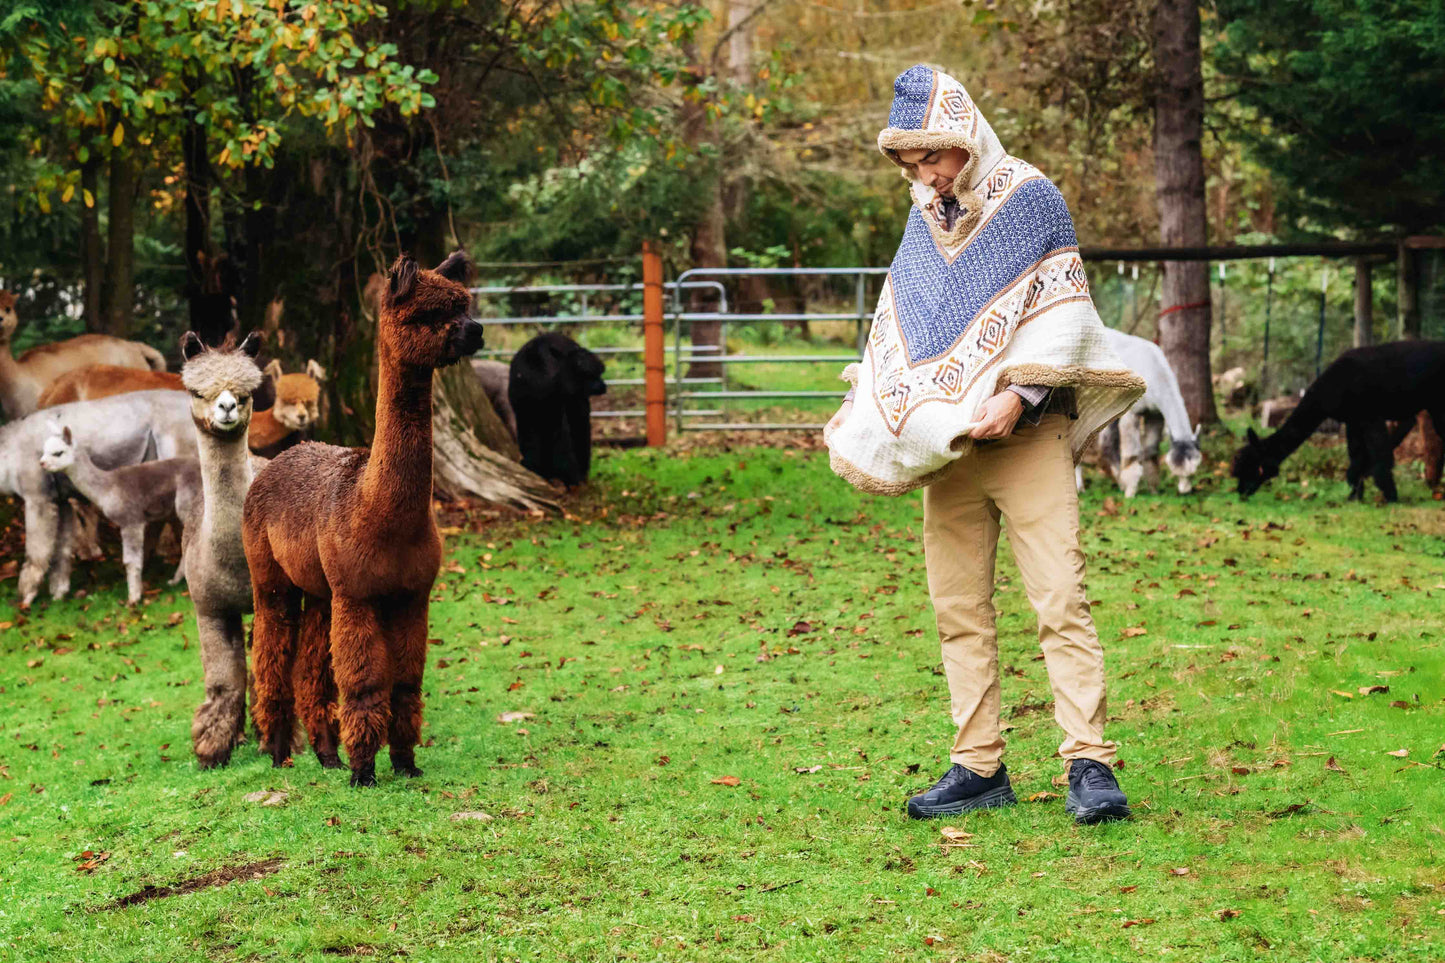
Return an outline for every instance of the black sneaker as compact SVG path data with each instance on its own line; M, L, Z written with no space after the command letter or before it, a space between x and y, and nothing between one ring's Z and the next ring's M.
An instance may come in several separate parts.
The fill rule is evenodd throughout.
M983 777L960 765L954 764L931 789L907 800L907 812L911 818L922 819L956 815L976 809L998 808L1015 804L1016 800L1004 765L992 777Z
M1130 814L1126 794L1120 789L1111 767L1093 760L1077 759L1071 762L1068 778L1069 788L1066 799L1065 812L1074 815L1077 824L1083 825L1128 818Z

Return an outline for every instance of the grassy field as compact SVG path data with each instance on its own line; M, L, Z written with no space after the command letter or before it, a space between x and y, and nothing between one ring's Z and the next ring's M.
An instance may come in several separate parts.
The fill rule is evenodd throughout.
M90 596L15 614L11 579L0 609L0 960L538 959L725 960L1438 960L1445 957L1445 755L1445 510L1411 477L1400 506L1346 505L1336 450L1300 460L1309 467L1243 504L1208 478L1201 494L1116 501L1096 481L1083 501L1091 593L1111 675L1110 735L1119 741L1135 820L1081 829L1064 814L1049 689L1015 566L1001 550L998 604L1009 765L1022 803L1017 808L932 824L907 821L901 804L940 774L952 733L923 572L919 500L859 497L829 473L823 453L787 448L602 452L592 489L563 520L503 520L454 536L433 609L421 778L357 792L307 754L279 771L245 745L227 770L198 773L189 750L189 717L201 696L199 660L188 600L167 589L130 614L114 566L80 571Z

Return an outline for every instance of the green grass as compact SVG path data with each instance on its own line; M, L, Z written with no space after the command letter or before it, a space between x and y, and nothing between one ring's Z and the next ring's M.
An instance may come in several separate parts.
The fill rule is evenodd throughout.
M1137 818L1127 824L1076 828L1055 796L947 823L974 835L945 847L939 824L907 821L901 803L941 773L952 732L923 571L919 499L866 499L830 475L821 452L739 448L731 452L602 452L592 493L564 520L493 522L482 534L454 535L433 610L421 779L358 792L306 755L276 771L247 744L225 771L197 772L189 748L189 717L201 697L199 658L187 599L167 589L136 615L124 611L115 567L101 567L89 598L39 607L21 625L7 597L0 641L0 960L522 959L805 960L1438 960L1445 956L1445 781L1434 755L1445 739L1445 513L1411 477L1400 506L1346 505L1341 480L1287 477L1244 504L1207 479L1202 495L1112 500L1097 481L1083 501L1092 599L1109 663L1111 722ZM1002 550L998 602L1009 764L1021 799L1060 792L1049 687L1015 567ZM117 899L268 859L275 872L116 907ZM279 807L244 800L259 789L286 793Z

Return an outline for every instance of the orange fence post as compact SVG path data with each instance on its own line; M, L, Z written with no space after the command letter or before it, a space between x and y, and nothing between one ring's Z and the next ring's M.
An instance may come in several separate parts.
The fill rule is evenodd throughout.
M643 286L645 393L647 441L648 447L660 447L666 444L666 405L663 265L660 255L654 251L650 242L643 242Z

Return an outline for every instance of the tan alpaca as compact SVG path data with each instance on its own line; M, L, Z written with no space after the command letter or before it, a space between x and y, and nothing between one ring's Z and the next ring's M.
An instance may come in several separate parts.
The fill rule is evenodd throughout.
M243 503L254 474L246 439L252 412L252 395L262 382L262 373L253 361L260 348L260 334L251 332L238 348L208 349L193 331L182 339L183 380L191 396L192 419L195 424L204 496L192 510L183 530L183 564L196 616L205 684L205 701L197 708L192 725L193 744L201 769L226 764L243 731L247 677L243 616L252 610L251 579L240 535Z
M41 467L47 471L66 475L77 490L121 530L123 561L127 577L128 605L136 606L142 598L145 530L147 523L175 518L186 519L203 492L199 462L194 456L150 461L108 470L97 467L83 447L77 445L70 428L65 426L46 440L40 458ZM169 583L174 585L184 576L183 562Z
M165 361L161 353L148 345L100 334L86 334L52 344L36 346L15 359L11 351L11 343L18 324L15 295L0 290L0 405L8 419L15 420L36 411L40 394L55 379L70 370L96 364L108 364L145 370L165 371Z
M42 409L69 402L92 400L135 391L165 389L184 390L180 375L174 372L145 370L108 364L88 366L69 371L52 381L41 393L36 407Z
M320 383L326 379L325 369L313 359L308 361L305 373L284 374L278 359L273 359L263 371L275 385L276 401L269 409L254 413L249 431L249 447L254 454L271 458L305 440L305 432L319 420Z

